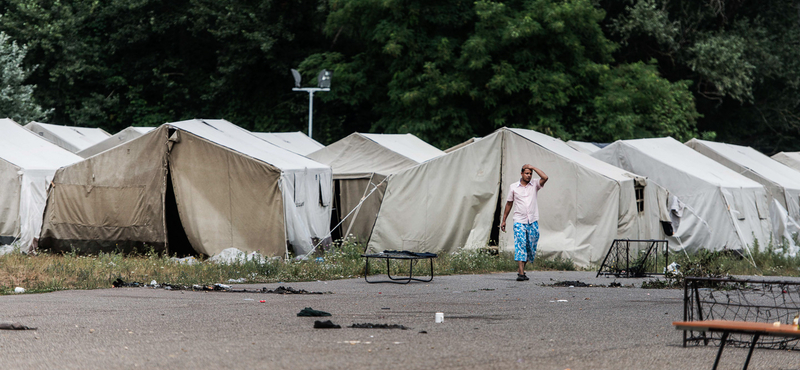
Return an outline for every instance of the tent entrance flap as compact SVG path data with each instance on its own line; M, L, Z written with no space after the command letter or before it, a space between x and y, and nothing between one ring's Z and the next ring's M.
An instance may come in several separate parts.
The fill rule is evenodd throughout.
M501 217L503 216L505 202L503 200L501 196L498 196L490 232L490 238L488 244L489 246L494 247L499 246ZM499 185L497 194L502 194L502 185Z
M177 203L174 192L171 171L167 168L168 173L166 177L167 184L166 186L164 206L165 208L165 219L167 238L167 254L179 257L184 257L197 254L191 245L185 231L179 215Z
M342 212L341 206L340 191L340 179L333 180L333 186L334 186L332 199L331 220L330 224L331 236L332 240L338 240L342 238L343 234L341 227L336 227L339 223L343 217Z

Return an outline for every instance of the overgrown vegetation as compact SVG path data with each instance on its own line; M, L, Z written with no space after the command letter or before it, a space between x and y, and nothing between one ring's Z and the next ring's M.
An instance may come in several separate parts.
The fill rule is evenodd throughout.
M221 264L201 260L193 264L182 264L175 259L152 252L141 255L125 255L118 253L102 253L98 255L86 256L73 253L61 254L42 253L31 256L15 253L0 256L0 294L9 294L18 286L23 287L29 292L43 292L72 289L91 289L111 287L113 281L119 278L126 282L141 282L146 284L154 280L158 282L182 285L228 283L231 279L246 283L267 283L341 279L363 277L365 265L361 254L365 248L363 244L345 241L336 243L327 251L321 252L306 260L296 260L268 259L262 262L243 259L237 263ZM464 251L454 254L442 254L434 262L434 275L443 275L500 272L514 272L517 267L512 255L505 253L493 254L483 251ZM537 259L533 266L534 270L576 270L575 265L571 261L562 259L550 260ZM370 273L386 273L385 260L371 260ZM392 275L401 274L407 270L408 263L392 262ZM419 261L414 270L424 274L428 265L423 266Z
M680 265L678 274L669 273L665 274L664 279L655 279L641 283L643 288L679 288L683 286L685 276L699 277L726 278L732 275L785 276L800 276L800 254L792 257L782 253L786 246L776 248L771 242L766 248L759 250L757 243L753 248L752 256L748 254L742 254L730 251L722 251L714 252L703 250L692 255L677 253L671 255L670 259Z

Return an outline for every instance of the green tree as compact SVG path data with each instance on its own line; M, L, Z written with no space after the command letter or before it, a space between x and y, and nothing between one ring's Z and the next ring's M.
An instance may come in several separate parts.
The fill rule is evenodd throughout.
M23 63L27 50L25 45L19 45L4 33L0 31L0 116L10 118L21 124L25 124L30 121L44 119L51 111L44 110L36 104L32 96L36 85L26 85L25 81L31 71L23 67Z
M325 31L328 36L338 41L333 51L311 55L301 66L309 72L323 68L334 69L335 90L321 99L350 105L349 121L370 120L372 130L382 132L411 132L440 147L448 147L471 136L484 135L501 126L527 127L566 139L610 140L648 135L673 135L683 138L693 135L696 112L685 82L671 83L660 77L653 67L641 63L616 65L611 56L617 46L605 37L601 24L605 13L587 0L550 1L536 0L466 2L455 0L432 3L419 1L331 0Z
M693 82L691 89L696 98L698 110L704 117L698 121L699 130L716 132L719 140L752 146L768 153L781 150L800 150L800 40L800 8L796 1L784 0L753 1L725 0L694 2L675 2L664 0L631 0L623 2L602 2L603 7L609 12L608 30L614 40L623 44L614 56L621 61L656 60L660 72L670 81L689 80Z
M58 0L0 0L0 11L3 15L0 29L29 44L31 49L25 63L41 65L29 78L40 86L35 97L44 104L57 108L52 122L102 127L112 132L130 125L153 125L190 118L224 118L249 129L264 130L297 130L305 127L306 101L301 94L291 95L292 80L289 69L297 66L308 55L321 49L320 44L328 42L318 37L326 9L319 0L276 1L266 0L247 2L232 0L110 0L98 1Z

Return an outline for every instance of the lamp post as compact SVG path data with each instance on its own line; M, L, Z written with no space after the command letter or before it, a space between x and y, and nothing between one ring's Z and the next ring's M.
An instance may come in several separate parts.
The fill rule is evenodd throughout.
M312 138L313 118L313 99L314 93L318 91L325 92L330 91L332 72L328 71L324 69L319 72L317 80L318 80L318 87L306 88L301 88L301 75L296 69L290 69L295 81L295 87L291 90L296 91L306 91L309 95L309 101L308 136Z

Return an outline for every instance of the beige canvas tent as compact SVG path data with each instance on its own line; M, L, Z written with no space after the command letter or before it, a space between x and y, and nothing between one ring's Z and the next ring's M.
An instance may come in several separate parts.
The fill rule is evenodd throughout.
M671 138L661 138L618 141L597 152L593 156L613 165L647 176L669 190L681 203L670 202L671 207L680 217L679 226L676 231L676 238L670 239L671 245L681 246L692 252L704 249L715 251L724 249L735 250L746 250L758 239L761 246L768 244L771 233L766 191L762 185L741 175Z
M149 132L155 128L151 127L135 127L131 126L126 128L102 141L77 152L76 154L83 158L87 158L96 154L122 144L139 137Z
M214 255L229 247L279 256L286 254L288 242L297 254L309 253L313 241L327 236L330 219L331 171L329 167L265 142L239 127L223 120L187 120L163 125L140 137L91 157L75 165L63 168L56 173L48 199L40 245L56 250L76 249L90 251L129 250L146 246L170 253L189 253L193 250L206 255Z
M308 155L312 159L331 166L335 182L334 199L337 210L334 215L334 221L344 220L341 226L342 235L352 235L362 240L368 240L381 204L386 185L383 180L389 175L445 154L445 153L411 134L370 134L354 133L322 149ZM370 194L359 207L357 207L363 197Z
M325 146L301 132L253 132L254 135L277 146L301 155L307 155L325 147Z
M24 127L57 145L73 153L76 153L100 142L112 136L105 131L99 128L94 128L71 126L67 126L43 123L35 122L31 122L24 126Z
M388 249L433 252L438 253L485 247L492 240L498 241L502 250L513 250L513 233L500 233L498 227L510 184L519 180L521 168L527 162L542 169L551 178L539 194L540 229L541 233L538 256L570 258L579 266L599 265L614 238L661 239L663 234L659 220L668 220L665 191L644 178L612 166L572 149L562 141L534 131L503 128L492 134L452 152L391 176L369 245L369 250L380 251Z
M797 171L800 171L800 152L781 152L772 156L771 158Z
M693 139L685 143L691 148L738 173L761 184L768 193L773 236L777 238L783 238L796 250L792 234L797 233L800 222L800 173L779 162L778 162L750 147ZM788 251L792 254L796 251Z
M42 225L42 215L45 205L47 188L56 171L60 167L78 162L83 159L55 145L26 129L9 119L0 119L0 188L2 192L0 196L0 246L14 246L27 253L34 247Z

